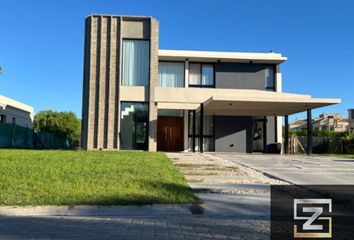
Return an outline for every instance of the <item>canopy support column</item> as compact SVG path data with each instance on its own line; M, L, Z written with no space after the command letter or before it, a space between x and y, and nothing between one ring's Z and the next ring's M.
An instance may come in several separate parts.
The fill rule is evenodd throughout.
M200 105L200 123L199 138L200 136L199 141L199 145L200 153L203 153L203 125L204 111L204 107L202 102Z
M308 111L307 109L307 153L309 156L312 155L312 149L313 145L312 138L313 131L312 126L312 112L310 108Z
M285 117L284 115L285 121L285 131L284 146L284 152L285 154L289 154L289 119L287 114Z
M196 133L195 135L196 131L196 110L193 110L192 113L192 152L195 152L195 137Z

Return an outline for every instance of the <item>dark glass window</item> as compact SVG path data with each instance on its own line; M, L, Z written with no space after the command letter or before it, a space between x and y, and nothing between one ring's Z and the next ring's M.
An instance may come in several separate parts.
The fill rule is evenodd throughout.
M267 90L274 91L275 89L275 80L274 67L267 67L265 70L265 87Z
M148 103L126 102L122 102L121 112L120 133L120 149L127 150L147 150L148 148Z

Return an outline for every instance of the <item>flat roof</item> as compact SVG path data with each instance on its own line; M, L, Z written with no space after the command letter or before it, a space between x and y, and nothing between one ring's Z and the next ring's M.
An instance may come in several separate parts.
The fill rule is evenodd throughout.
M20 110L25 111L30 113L34 113L34 108L30 106L17 101L7 97L0 95L0 106L4 108L8 107L6 106L12 106L10 107L16 108Z
M254 63L264 63L279 64L284 62L288 59L279 53L272 53L274 52L266 53L262 53L240 52L224 52L206 51L172 50L159 50L159 60L181 61L187 59L191 61L214 61L231 62L248 63L251 61Z

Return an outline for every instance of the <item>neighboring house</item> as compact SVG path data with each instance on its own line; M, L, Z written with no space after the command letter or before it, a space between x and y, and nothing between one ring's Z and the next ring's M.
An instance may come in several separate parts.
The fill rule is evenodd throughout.
M354 132L354 109L348 109L348 116L349 126L349 130L350 132Z
M84 149L132 150L133 149L155 151L208 151L263 152L276 143L282 143L282 117L307 110L310 119L312 109L339 103L340 99L315 99L308 95L282 93L282 77L279 65L288 59L277 53L254 53L160 50L158 45L159 41L159 22L151 17L114 16L109 15L93 15L86 17L82 125L82 144Z
M348 129L348 119L345 119L342 114L321 114L317 120L316 118L313 124L313 128L315 129L322 130L326 130L338 132L346 132Z
M295 121L289 124L290 131L291 130L299 130L306 129L307 127L307 121L305 120L296 119Z
M339 132L344 132L348 131L349 124L349 120L345 118L344 118L342 114L322 114L317 118L312 121L312 125L313 129L321 130L325 130ZM307 128L307 124L306 120L297 120L290 124L290 129L293 130L300 130L305 129Z
M0 123L10 123L29 128L32 128L33 119L34 115L34 111L33 107L27 105L9 98L0 95Z

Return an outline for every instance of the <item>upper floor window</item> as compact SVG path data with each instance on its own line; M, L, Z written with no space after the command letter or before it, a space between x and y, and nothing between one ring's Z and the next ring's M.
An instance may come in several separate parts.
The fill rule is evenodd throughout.
M189 86L192 87L214 87L214 65L210 64L191 63L189 66Z
M265 79L266 83L265 84L265 88L268 90L275 90L275 85L274 68L272 67L267 67L265 70Z
M159 77L158 86L161 87L184 87L184 63L182 62L159 62Z
M122 71L122 85L127 86L149 86L149 57L150 53L149 46L149 41L143 40L123 40L123 48Z

